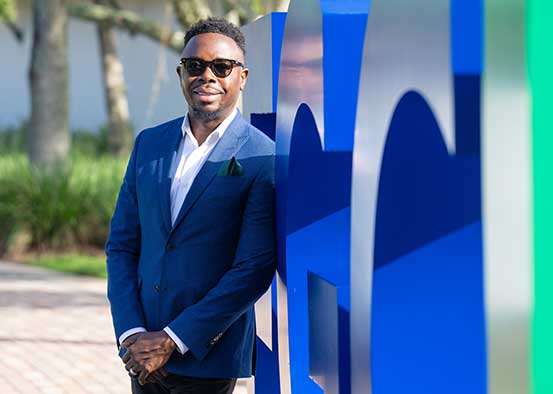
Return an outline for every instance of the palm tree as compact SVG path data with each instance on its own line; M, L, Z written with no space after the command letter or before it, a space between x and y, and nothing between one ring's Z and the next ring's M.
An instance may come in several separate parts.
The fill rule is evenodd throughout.
M116 45L115 33L111 25L106 22L97 22L97 29L100 46L106 107L108 115L108 121L107 148L110 153L117 155L124 155L128 154L132 145L133 138L129 120L129 109L123 69L123 65L118 55ZM115 0L94 0L95 4L105 5L109 5L116 8L120 8Z
M31 93L31 115L27 139L28 156L32 164L40 168L51 168L67 162L70 145L70 137L68 123L68 67L67 44L67 13L65 0L34 0L32 4L33 12L33 38L29 76Z

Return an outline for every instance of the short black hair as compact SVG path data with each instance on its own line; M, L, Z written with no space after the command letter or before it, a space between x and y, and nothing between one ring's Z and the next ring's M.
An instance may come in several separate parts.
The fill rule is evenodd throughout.
M185 35L184 44L184 48L194 36L205 33L216 33L224 35L232 39L242 51L245 55L245 38L240 28L223 18L217 17L208 17L210 18L203 19L192 25Z

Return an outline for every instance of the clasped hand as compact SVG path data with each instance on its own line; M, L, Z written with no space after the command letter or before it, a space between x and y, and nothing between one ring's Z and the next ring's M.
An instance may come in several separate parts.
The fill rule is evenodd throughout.
M147 382L154 383L168 375L164 367L176 347L175 344L165 331L158 331L156 332L149 332L133 334L122 343L121 347L127 349L123 359L127 371L131 371L138 375L139 384L143 385Z

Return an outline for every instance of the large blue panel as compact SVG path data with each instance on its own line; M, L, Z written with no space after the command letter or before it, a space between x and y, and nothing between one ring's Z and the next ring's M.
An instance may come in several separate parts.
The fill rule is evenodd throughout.
M332 213L349 206L351 189L351 151L339 152L327 152L322 150L318 132L313 116L307 105L302 104L298 110L294 124L290 151L288 183L289 187L288 196L288 209L287 234L292 233Z
M482 234L481 223L477 222L430 243L394 261L375 272L373 292L372 347L373 392L377 394L398 394L408 392L412 394L486 394L486 371L485 342L483 333L484 321L482 275Z
M482 0L451 0L451 46L455 115L454 149L448 151L436 119L435 102L429 107L424 92L405 91L393 114L383 114L391 119L385 146L379 180L375 230L373 307L371 340L374 393L419 393L458 392L483 393L486 387L482 281L482 259L480 181L480 76L482 69ZM273 51L273 94L279 97L278 107L274 95L273 110L278 110L275 129L275 114L253 114L251 120L277 141L277 220L279 259L279 274L287 288L287 296L291 386L292 392L302 394L322 393L322 389L310 378L310 374L322 374L322 382L335 372L319 359L325 331L316 332L315 316L320 316L323 304L331 304L326 318L338 319L324 323L337 329L339 393L351 393L350 366L350 309L350 214L353 146L358 92L372 86L359 86L361 63L379 59L362 59L369 1L292 0L291 15L277 14L272 15ZM274 383L277 345L275 327L273 331L273 353L263 345L258 348L260 360L256 388L258 394L276 393ZM314 299L322 282L336 289L336 302ZM282 65L280 41L286 18L288 39L284 44ZM324 57L318 55L321 34ZM310 313L309 304L318 306L317 313ZM288 77L279 83L277 75ZM394 44L383 40L382 46Z
M451 0L452 63L454 74L481 74L483 70L483 33L484 11L483 0Z
M257 358L256 362L255 381L256 393L263 394L280 394L279 375L278 354L276 350L277 348L273 346L275 350L271 351L264 343L263 341L258 338L256 340L256 358ZM276 315L272 315L275 322L276 322ZM273 338L276 337L275 332L274 331ZM276 338L273 343L274 345L276 342Z
M306 394L321 392L321 388L310 378L309 343L321 343L310 337L308 323L308 272L335 287L337 294L336 324L338 332L338 371L324 367L319 381L335 381L337 375L339 393L350 393L349 310L349 211L351 187L351 157L363 40L368 4L367 0L340 2L293 1L287 21L280 76L288 79L280 83L277 123L277 179L278 247L282 252L279 258L279 273L287 288L288 322L289 344L291 392ZM308 5L321 9L309 11ZM345 35L347 40L336 38ZM321 44L324 57L320 56Z
M308 394L320 393L320 388L310 377L310 356L309 345L317 338L310 338L309 319L309 296L308 279L309 275L314 275L336 287L338 310L331 306L338 317L338 345L339 385L341 394L349 392L349 374L342 371L349 371L349 325L347 319L342 318L344 311L349 309L349 271L347 263L349 259L349 225L350 209L343 209L304 228L288 236L287 249L288 266L295 268L288 271L289 300L288 307L291 374L293 392Z
M255 382L256 392L260 394L280 394L278 350L277 319L277 308L276 291L273 291L271 300L272 318L271 322L272 338L272 350L268 348L261 339L256 338L256 361ZM275 136L276 116L273 112L268 114L251 114L251 123L256 127L262 131L273 140ZM276 289L275 282L273 279L272 288Z
M281 392L280 383L280 370L278 352L278 304L276 286L276 280L273 280L272 286L271 299L271 339L272 337L271 349L269 349L261 339L256 338L256 359L255 390L257 394L278 394ZM261 114L251 113L251 123L262 131L271 139L275 141L276 133L276 116L278 92L278 80L280 68L280 55L286 18L287 13L271 13L271 34L272 72L271 77L272 81L272 113L265 113Z
M289 162L287 210L288 236L286 258L288 267L292 268L287 271L289 326L289 332L295 333L290 338L290 349L292 388L294 392L313 393L319 390L309 376L309 350L307 346L310 342L307 311L308 291L307 284L308 272L314 273L337 287L339 311L349 311L349 270L347 262L349 258L349 210L345 209L349 206L351 177L351 152L323 152L312 113L306 105L300 105L293 128ZM348 320L342 317L339 321L339 364L341 368L339 387L349 388L349 374L343 372L349 361ZM344 315L336 309L336 316Z
M480 116L481 104L481 79L480 75L455 75L454 85L455 87L455 113L460 115L455 118L457 156L465 156L470 155L479 157L481 149L481 134L480 130L481 120Z
M361 62L362 58L363 42L367 20L366 7L364 13L348 15L331 13L323 14L323 46L324 55L323 59L324 85L324 112L325 132L325 151L352 151L353 147L354 133ZM338 39L337 34L348 39Z
M278 99L278 93L280 65L280 58L286 18L286 13L271 13L272 39L272 74L273 96L273 111L276 115Z
M477 156L449 156L438 126L429 107L419 94L410 92L401 99L392 119L385 147L380 175L376 224L375 249L375 269L452 231L480 219L480 163Z
M251 124L257 128L262 131L270 138L274 141L275 140L276 126L276 113L257 114L253 113L251 115Z

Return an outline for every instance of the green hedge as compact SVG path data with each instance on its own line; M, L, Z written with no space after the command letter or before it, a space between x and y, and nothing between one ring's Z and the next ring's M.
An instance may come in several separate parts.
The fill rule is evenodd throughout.
M107 125L98 128L100 129L96 132L86 129L75 129L71 130L71 150L73 154L79 155L92 156L105 155L109 154L107 141L109 132ZM22 121L19 125L4 127L0 127L0 155L19 153L25 153L25 141L27 133L28 121Z
M34 250L42 250L77 247L82 246L103 247L109 230L109 223L114 207L126 164L126 159L107 157L96 158L80 154L74 154L72 158L72 168L69 174L61 172L49 173L32 169L24 154L13 153L0 155L0 255L7 250L15 234L23 232L29 235L29 247Z

